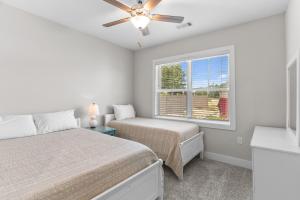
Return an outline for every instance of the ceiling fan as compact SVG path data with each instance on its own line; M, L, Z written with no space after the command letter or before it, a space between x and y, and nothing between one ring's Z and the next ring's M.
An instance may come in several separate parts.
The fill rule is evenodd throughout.
M185 17L177 16L164 15L156 14L151 14L151 11L163 0L149 0L146 2L144 4L142 0L138 0L137 4L131 7L128 6L116 0L103 0L106 2L123 10L130 14L130 17L125 18L115 21L108 23L102 25L105 27L109 27L120 24L126 22L131 21L134 26L141 31L144 36L146 36L150 34L148 27L147 27L151 20L167 22L175 23L179 23L183 22L184 18Z

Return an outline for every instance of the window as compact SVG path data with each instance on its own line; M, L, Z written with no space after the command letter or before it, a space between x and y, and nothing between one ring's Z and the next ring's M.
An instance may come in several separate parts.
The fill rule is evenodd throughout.
M235 129L235 109L234 60L234 48L230 46L186 55L169 58L161 59L154 62L155 81L154 108L154 116L158 118L165 118L170 119L191 121L199 123L205 127L231 129Z

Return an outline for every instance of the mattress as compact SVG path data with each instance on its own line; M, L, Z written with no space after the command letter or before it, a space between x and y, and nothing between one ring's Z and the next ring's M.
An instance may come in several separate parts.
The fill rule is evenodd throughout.
M109 126L117 129L117 133L120 137L131 140L139 142L146 145L154 151L158 156L160 158L165 161L165 164L170 167L177 176L181 179L183 178L183 165L181 152L180 147L180 143L186 140L191 138L199 133L199 127L195 124L183 122L164 120L153 119L147 118L131 118L133 119L119 120L121 121L114 120L109 122L108 125Z
M75 129L65 131L16 139L0 140L0 200L89 200L115 185L131 176L157 161L157 156L147 147L141 144L134 142L83 129Z

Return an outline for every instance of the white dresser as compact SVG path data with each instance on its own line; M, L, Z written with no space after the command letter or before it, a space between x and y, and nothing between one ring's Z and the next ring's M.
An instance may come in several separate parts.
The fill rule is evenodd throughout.
M300 148L297 144L292 133L288 133L285 129L262 127L256 127L254 133L251 143L252 150L253 174L253 200L300 200Z

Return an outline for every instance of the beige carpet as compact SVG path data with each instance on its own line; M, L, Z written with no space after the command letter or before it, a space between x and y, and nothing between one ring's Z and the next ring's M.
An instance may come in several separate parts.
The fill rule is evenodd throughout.
M165 189L164 200L252 200L252 174L251 170L249 170L214 161L208 160L202 161L198 158L195 158L185 167L184 172L184 181L179 181L171 171L169 168L165 167Z

